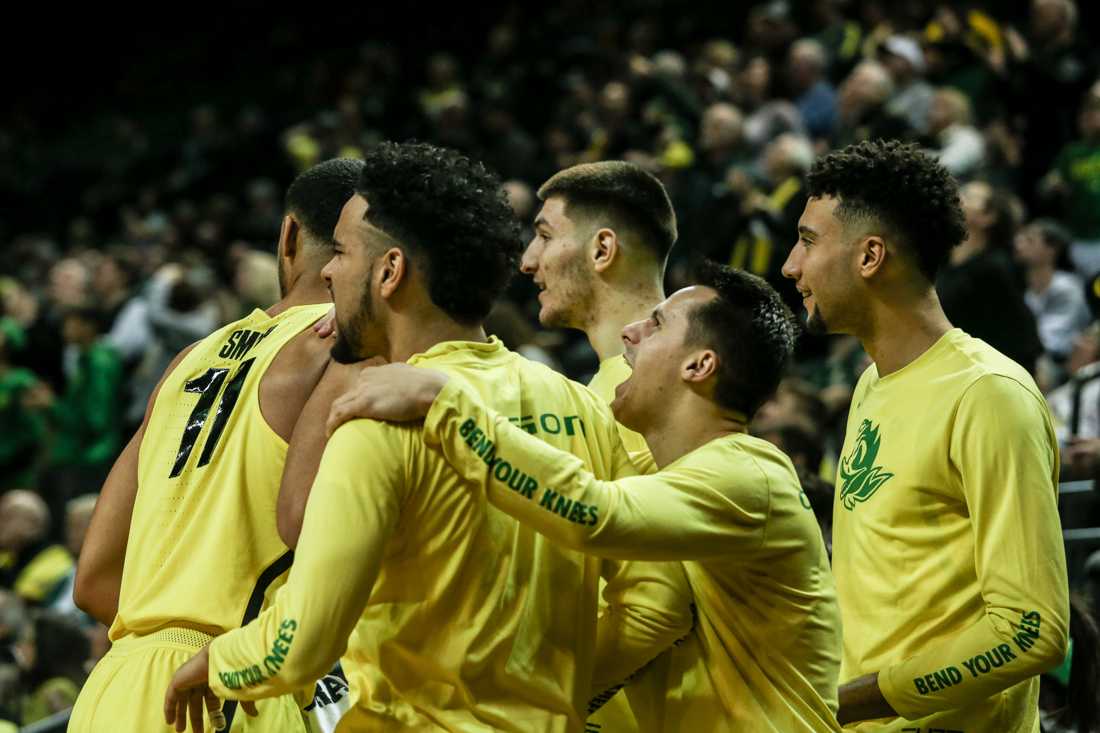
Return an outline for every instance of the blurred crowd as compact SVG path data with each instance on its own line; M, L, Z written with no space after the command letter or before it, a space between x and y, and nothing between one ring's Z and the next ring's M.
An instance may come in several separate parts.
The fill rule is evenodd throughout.
M274 247L282 218L282 192L295 173L329 157L357 155L379 140L415 137L469 152L501 172L518 219L529 227L539 204L533 191L554 172L579 162L626 158L651 170L665 182L680 218L680 239L669 263L668 288L684 284L702 257L730 263L766 277L799 308L796 291L780 274L805 202L804 175L821 152L868 138L899 138L919 143L959 178L970 234L936 284L950 321L1027 366L1047 395L1060 432L1064 479L1093 479L1100 471L1100 59L1097 9L1074 0L982 1L774 0L727 11L737 22L710 24L704 8L694 20L677 7L569 2L546 8L506 7L461 48L407 48L374 40L326 52L282 27L271 32L299 52L272 63L252 95L195 104L166 136L162 121L105 108L84 137L36 138L34 109L26 109L0 132L0 195L28 205L5 213L0 230L6 254L0 299L0 719L28 723L69 706L86 671L106 646L105 634L71 604L73 570L96 493L112 462L141 419L150 393L174 353L218 326L279 298ZM784 448L797 465L828 539L833 476L852 387L868 359L852 338L805 336L795 371L754 421L753 430ZM520 276L491 318L491 328L510 346L585 381L597 366L582 335L541 330L531 284ZM78 148L83 174L59 182L38 172ZM1075 526L1100 526L1099 502L1074 515ZM1100 576L1099 556L1070 574L1082 581ZM56 192L69 206L48 211L30 204ZM280 95L294 97L294 104L265 104Z

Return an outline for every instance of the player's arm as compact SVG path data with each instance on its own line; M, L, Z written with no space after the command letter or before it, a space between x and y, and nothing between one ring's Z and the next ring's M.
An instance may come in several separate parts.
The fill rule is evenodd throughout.
M962 399L950 444L950 459L959 472L973 529L975 564L985 608L984 615L970 627L926 646L918 654L878 673L877 680L862 678L841 686L839 720L844 723L876 716L877 710L891 709L909 720L974 703L1062 663L1067 649L1068 585L1056 493L1058 456L1052 427L1044 405L1015 381L1002 376L988 376L976 382Z
M178 354L165 371L149 399L142 424L116 460L100 492L79 557L74 586L74 600L76 605L98 621L109 626L117 613L124 561L132 513L138 489L138 469L140 445L154 405L165 378L193 348L193 344Z
M602 595L605 604L598 619L592 695L589 714L602 705L632 676L691 631L694 621L691 590L681 564L677 562L617 561L604 558L601 562L601 573L606 582ZM604 417L611 426L609 457L612 479L620 479L638 475L639 460L625 449L613 419L608 410ZM589 428L596 428L599 421L594 417L585 421Z
M250 624L217 637L206 650L207 664L186 664L176 675L166 699L166 716L181 695L207 686L220 698L255 700L293 692L321 678L346 649L348 639L362 613L380 569L384 545L397 523L406 480L404 429L370 421L355 421L341 427L328 441L308 503L292 569L285 585L277 592L272 605Z
M289 443L277 504L277 525L280 536L289 548L296 548L301 530L306 505L327 441L325 426L333 401L347 390L360 370L360 366L340 364L330 360L321 379L311 394L295 424Z
M424 421L424 441L439 445L449 463L470 483L484 488L491 504L564 546L594 555L623 560L684 560L714 557L757 547L762 540L767 508L766 490L759 490L759 478L750 462L742 470L737 466L668 469L653 475L606 481L597 480L576 457L539 440L487 408L471 393L450 379L437 394ZM509 475L498 467L506 462L535 480L514 490L498 477ZM738 476L740 488L731 489L730 475Z

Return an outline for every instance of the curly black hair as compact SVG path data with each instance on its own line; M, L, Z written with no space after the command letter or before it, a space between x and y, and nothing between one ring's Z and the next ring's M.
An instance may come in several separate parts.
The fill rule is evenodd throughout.
M873 221L887 229L884 233L905 247L915 258L921 273L930 281L934 281L938 270L947 260L950 250L963 241L968 234L961 206L957 182L936 159L920 151L915 144L878 140L861 142L831 153L817 160L807 176L808 195L812 198L830 196L840 200L834 214L845 224L860 219Z
M696 283L718 291L715 299L695 308L691 315L684 343L715 349L719 363L715 399L721 407L743 413L748 419L775 393L791 359L798 333L797 320L776 290L763 279L741 270L704 261L697 270Z
M347 158L336 158L319 163L298 175L286 190L285 209L297 216L303 228L309 232L317 243L327 245L330 249L335 245L333 234L343 206L354 194L363 166L363 161Z
M409 257L426 277L429 296L434 304L459 323L474 324L483 321L517 269L523 248L519 227L498 176L484 165L454 150L417 142L387 143L377 145L367 153L356 191L370 202L366 219L408 249Z

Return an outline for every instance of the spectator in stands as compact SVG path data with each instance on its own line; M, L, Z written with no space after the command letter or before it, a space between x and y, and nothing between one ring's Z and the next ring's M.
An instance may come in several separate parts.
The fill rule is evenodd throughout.
M22 719L22 707L21 666L29 656L30 620L24 603L16 594L0 587L0 733L13 733L16 729L15 724Z
M1012 243L1014 226L1010 199L1004 192L995 190L985 182L971 182L961 189L961 201L968 229L968 239L950 251L948 264L941 269L936 281L936 289L944 311L950 322L970 335L982 339L1033 373L1043 349L1034 317L1024 300L1023 291L1013 274L1007 249Z
M891 114L905 119L909 127L919 135L925 134L928 130L928 119L934 93L932 86L923 78L925 63L923 51L916 41L907 36L895 34L885 40L879 50L879 59L890 76L893 84L894 92L887 103L886 110Z
M826 77L829 60L824 46L816 40L805 38L795 42L791 47L788 56L788 69L790 85L794 100L809 136L814 139L828 139L832 134L836 122L837 106L837 93Z
M1040 338L1046 351L1058 363L1064 363L1068 357L1077 336L1090 322L1091 316L1085 299L1083 281L1073 271L1066 254L1071 241L1068 231L1054 220L1038 219L1023 227L1015 238L1016 259L1025 267L1027 288L1024 297L1036 320Z
M37 494L24 490L14 490L0 496L0 588L11 589L22 598L31 603L38 604L43 602L73 568L73 560L66 549L49 541L50 513L46 503Z
M780 270L790 248L797 239L797 223L805 205L804 178L813 163L813 148L808 139L785 132L766 147L763 163L763 178L759 186L754 185L747 175L735 169L728 175L727 184L740 198L739 234L733 238L733 248L722 260L767 279L785 295L795 300L796 292L785 283Z
M744 120L743 133L746 146L755 154L761 152L768 142L786 131L805 135L805 127L797 107L787 100L774 98L771 93L772 77L771 65L767 58L760 54L748 58L736 78L737 84L733 91L739 106L747 116Z
M0 424L3 428L0 432L0 491L16 488L28 488L34 485L43 452L42 443L45 433L45 421L40 411L29 408L26 398L38 382L37 378L30 370L11 364L9 344L25 342L25 335L15 319L0 318Z
M985 143L981 133L973 126L970 102L962 92L948 88L939 88L933 95L928 115L928 133L932 141L934 153L947 170L960 179L969 179L977 173L985 161Z
M1040 707L1042 711L1042 730L1046 733L1093 733L1100 722L1100 630L1090 605L1084 597L1071 592L1069 633L1071 641L1070 650L1061 666L1043 675L1040 696Z
M73 594L76 571L75 562L79 557L98 496L96 492L75 497L66 504L65 533L65 541L66 547L74 561L73 567L51 593L42 601L52 610L75 618L86 626L90 626L94 622L75 605Z
M50 458L50 466L41 488L54 516L59 516L69 498L99 488L122 445L123 420L120 414L123 378L121 360L112 346L103 339L103 321L99 311L91 306L71 307L63 314L63 338L75 357L66 375L66 388L59 397L43 385L36 390L31 404L46 406L55 435Z
M862 140L905 138L912 133L905 119L892 113L887 109L886 104L894 92L894 86L884 66L876 61L864 61L857 65L841 85L838 97L838 125L832 140L832 147L839 148Z
M1048 393L1046 397L1053 418L1061 450L1061 480L1067 481L1091 479L1100 475L1100 322L1094 322L1078 335L1066 364L1066 369L1070 376L1069 381Z
M109 324L105 339L115 350L121 359L126 371L131 370L140 360L152 334L148 320L147 305L136 290L139 271L131 253L121 248L116 248L104 254L98 261L92 278L91 289L96 299L96 305L102 312L105 323Z
M1054 168L1043 181L1043 191L1059 197L1064 206L1066 222L1074 239L1070 254L1079 273L1087 278L1100 271L1100 81L1087 95L1079 117L1080 138L1064 146L1056 159Z
M71 708L87 675L85 667L91 652L90 642L77 621L63 615L47 611L38 614L33 623L33 644L29 667L25 672L24 688L28 693L24 700L22 715L24 725L36 722L56 713Z

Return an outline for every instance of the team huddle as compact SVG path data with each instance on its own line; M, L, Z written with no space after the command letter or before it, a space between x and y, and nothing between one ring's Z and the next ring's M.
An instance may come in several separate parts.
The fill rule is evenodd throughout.
M1058 446L1043 397L1024 368L948 323L933 289L936 272L966 233L955 181L934 159L898 142L858 144L820 158L808 176L809 199L783 272L803 296L809 330L856 335L873 362L856 386L837 472L832 558L790 458L748 430L754 414L773 395L792 357L799 326L777 290L760 278L719 264L703 267L693 285L665 297L663 269L677 237L676 215L660 181L633 164L613 161L575 166L552 176L537 192L542 205L525 246L497 175L460 153L424 144L380 144L361 161L334 159L304 172L290 185L278 248L281 300L211 334L177 355L150 399L144 421L106 479L79 562L75 594L79 606L110 627L111 650L93 670L73 710L70 731L406 731L812 731L1004 733L1039 732L1039 675L1065 658L1070 600L1057 506ZM517 267L538 285L541 324L583 330L599 359L599 371L587 388L506 348L483 324Z

